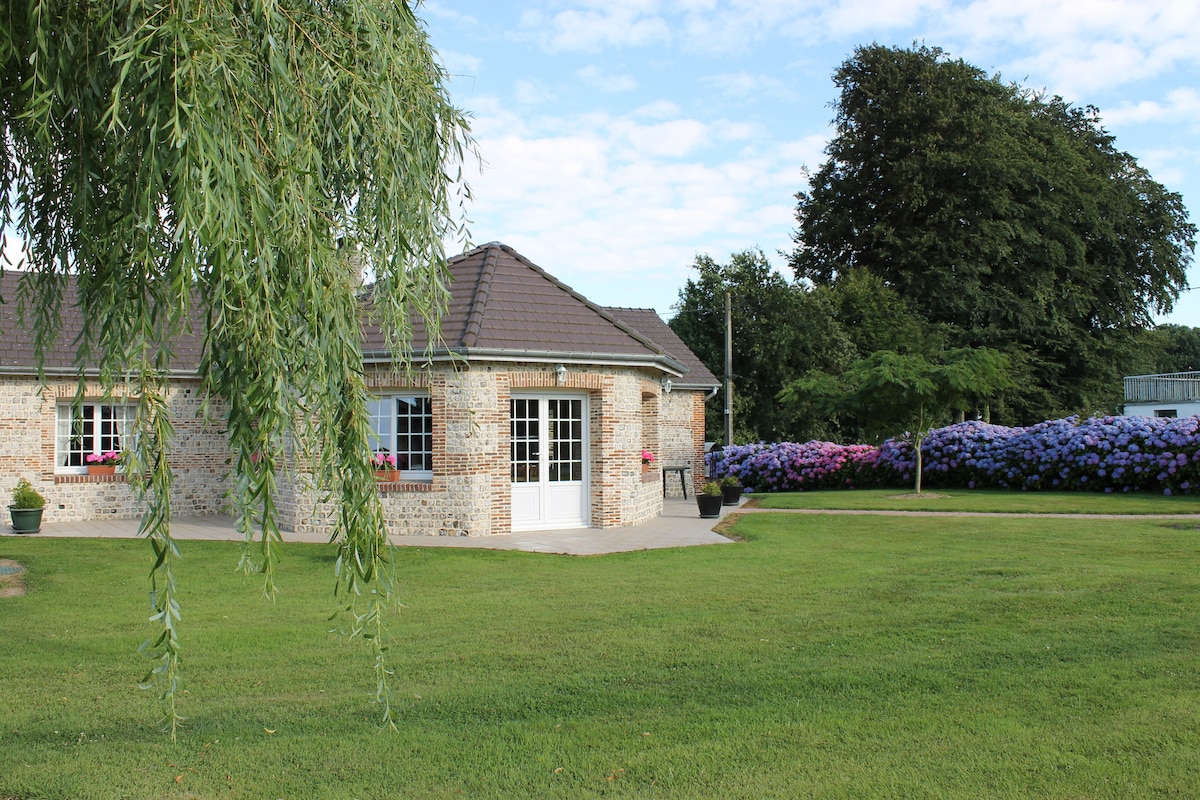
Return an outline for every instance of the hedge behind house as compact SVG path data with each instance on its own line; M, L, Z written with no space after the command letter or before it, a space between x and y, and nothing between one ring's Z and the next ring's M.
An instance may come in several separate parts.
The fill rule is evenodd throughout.
M1073 417L1013 428L975 421L960 423L932 431L923 442L923 483L934 488L992 488L1181 493L1193 493L1200 484L1200 418L1103 417L1083 420ZM747 488L756 491L792 491L879 486L902 488L912 484L915 459L910 442L892 439L880 445L841 445L825 442L737 445L709 455L715 476L736 475Z

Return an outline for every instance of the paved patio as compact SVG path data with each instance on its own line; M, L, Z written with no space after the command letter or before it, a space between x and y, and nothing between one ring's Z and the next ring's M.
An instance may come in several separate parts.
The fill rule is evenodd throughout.
M695 499L666 499L662 516L636 527L613 529L572 529L516 533L507 535L471 537L423 536L391 536L391 542L399 546L454 547L512 550L531 552L576 555L590 555L651 549L717 544L727 544L732 541L712 531L719 520L699 518ZM138 519L43 524L40 533L32 535L44 537L137 538ZM236 541L240 539L230 517L180 517L172 521L172 534L179 540ZM284 539L290 542L326 542L325 536L284 532ZM722 509L722 517L733 508ZM18 535L5 528L6 535Z

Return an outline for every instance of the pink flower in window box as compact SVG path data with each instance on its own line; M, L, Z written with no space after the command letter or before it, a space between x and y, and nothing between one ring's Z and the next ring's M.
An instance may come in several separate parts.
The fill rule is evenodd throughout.
M397 460L395 455L380 452L374 455L373 462L375 470L395 470L397 467Z
M115 466L119 464L121 455L119 451L112 450L96 454L89 454L84 458L88 466Z
M399 473L397 467L397 460L396 456L391 454L381 452L375 454L373 458L373 465L376 472L376 479L385 482L393 482L399 479Z

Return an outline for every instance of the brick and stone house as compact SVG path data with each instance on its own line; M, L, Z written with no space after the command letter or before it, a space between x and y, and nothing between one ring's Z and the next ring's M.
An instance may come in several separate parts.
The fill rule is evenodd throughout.
M598 307L505 245L492 243L450 260L452 298L429 363L408 374L393 368L381 331L363 328L374 447L398 458L399 480L379 485L390 530L398 534L485 535L542 528L621 527L639 524L661 513L664 490L679 495L679 482L663 483L662 466L688 466L693 487L703 476L704 405L720 384L652 309ZM87 475L86 455L118 448L132 410L129 397L105 397L92 385L82 406L72 406L78 379L69 348L74 334L69 325L46 361L47 386L36 382L30 337L23 335L11 303L0 307L0 487L7 490L25 475L47 496L46 521L137 517L142 510L122 476ZM222 424L197 416L203 402L196 373L201 341L191 339L177 343L170 401L177 431L174 509L180 515L221 514L224 506L228 452ZM281 525L298 531L326 530L328 515L303 471L281 476ZM12 298L17 275L7 273L0 294ZM425 332L417 325L416 351L426 349ZM653 464L642 465L643 449L655 454Z

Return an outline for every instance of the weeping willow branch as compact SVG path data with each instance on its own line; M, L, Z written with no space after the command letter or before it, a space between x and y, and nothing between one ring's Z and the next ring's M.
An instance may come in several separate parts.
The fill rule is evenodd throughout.
M383 516L369 463L357 291L348 257L351 252L376 276L368 312L387 333L397 369L409 369L414 316L434 332L448 296L443 241L464 236L461 205L469 195L456 185L464 150L471 146L465 118L448 100L445 76L409 3L380 0L204 0L162 4L133 0L64 4L50 0L13 0L0 14L0 172L3 215L24 238L29 269L21 300L33 321L39 360L61 330L61 315L77 314L84 322L75 344L79 374L98 374L106 390L127 379L138 397L138 471L148 506L141 528L153 547L153 621L160 630L150 647L167 724L175 735L180 671L179 608L173 566L179 555L170 533L170 412L165 379L172 367L171 343L188 324L205 332L198 378L223 413L231 450L231 501L244 542L240 569L261 576L267 597L278 591L280 477L289 472L308 473L333 504L339 559L335 578L347 635L369 641L375 650L377 693L389 725L386 619L399 607ZM68 274L76 281L73 297L64 288Z
M150 573L152 614L149 621L161 629L156 638L146 640L139 649L155 662L139 684L144 688L158 688L163 713L162 721L173 741L184 718L177 710L177 700L181 691L181 647L178 625L181 619L174 565L182 557L170 532L170 491L172 475L168 457L174 433L167 407L167 389L165 381L153 382L144 379L138 389L139 400L135 417L135 441L125 452L126 472L141 497L148 500L148 510L142 520L139 533L150 540L155 559Z

